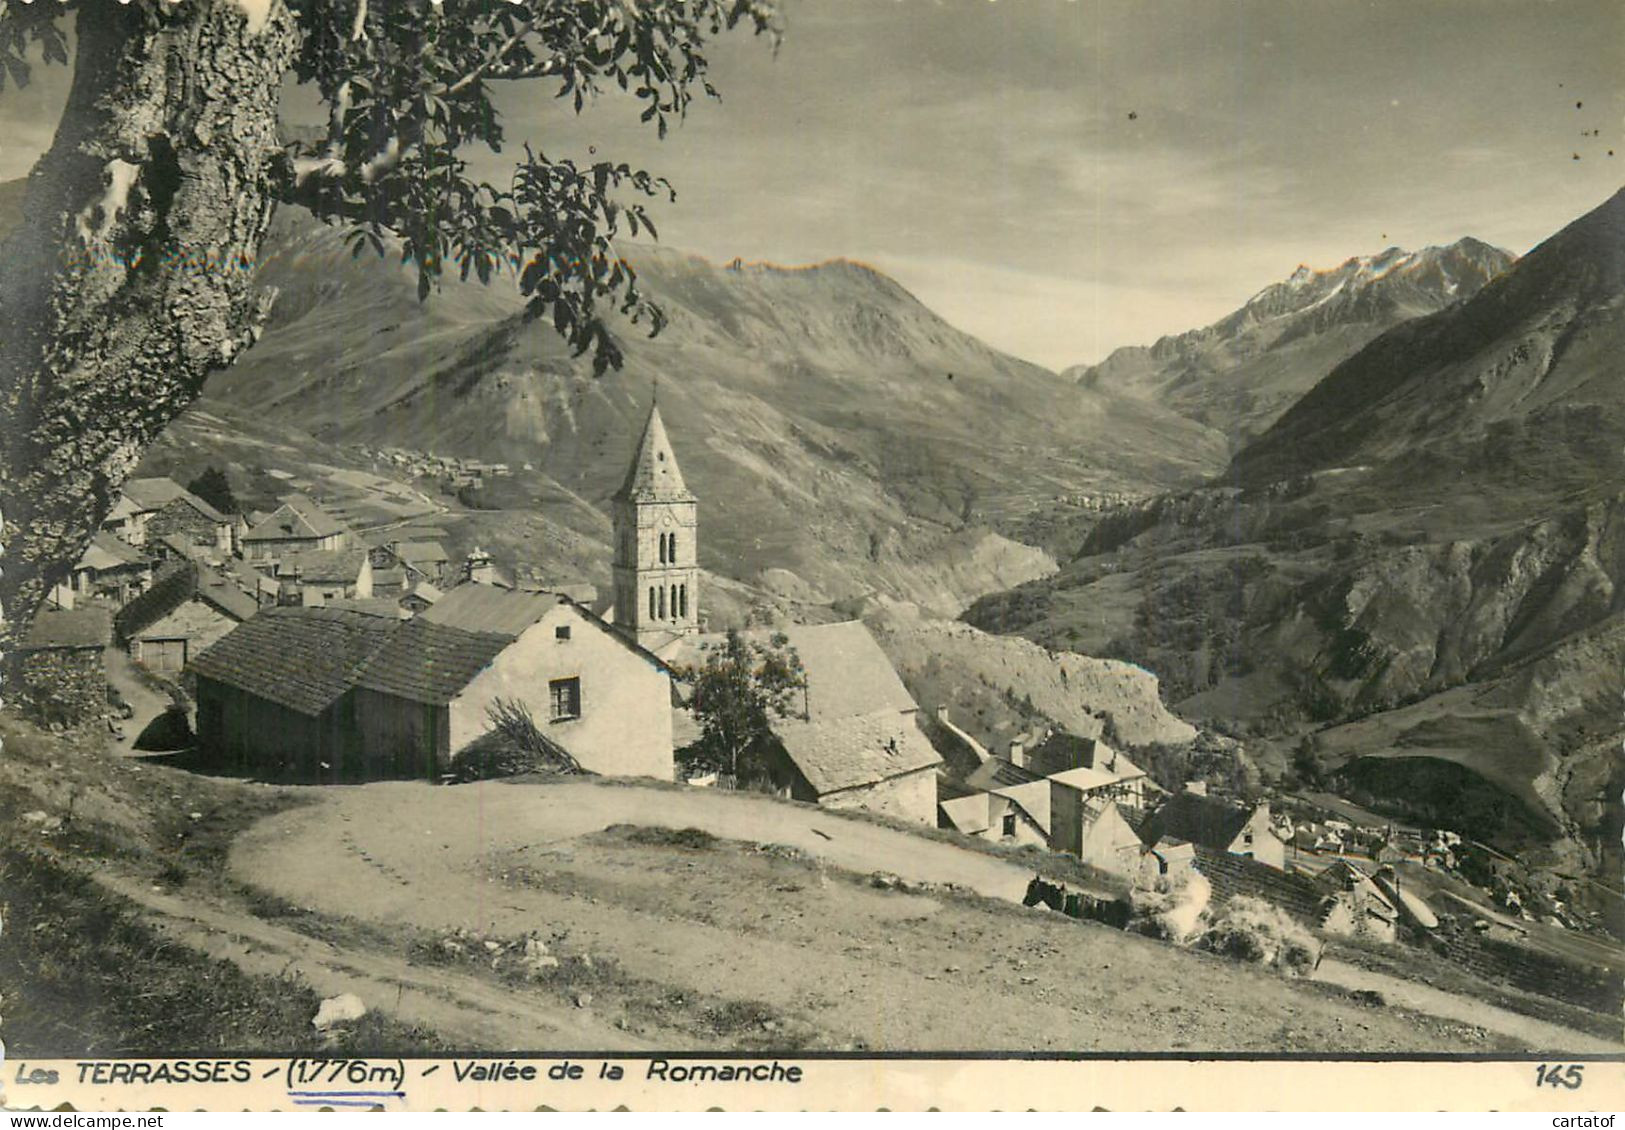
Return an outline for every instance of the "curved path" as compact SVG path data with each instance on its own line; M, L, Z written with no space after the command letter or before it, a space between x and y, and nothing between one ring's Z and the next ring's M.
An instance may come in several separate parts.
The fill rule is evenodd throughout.
M1019 902L1032 871L1001 858L825 810L747 794L569 780L542 786L493 783L447 787L398 781L311 791L316 802L266 818L237 839L229 859L235 878L327 915L435 932L462 929L507 939L534 932L566 940L568 951L607 957L635 980L727 1000L760 1000L816 1026L861 1033L870 1046L1158 1049L1190 1046L1242 1050L1467 1050L1485 1047L1484 1031L1504 1034L1537 1047L1576 1051L1618 1047L1469 1000L1324 962L1320 979L1356 988L1378 988L1390 1002L1442 1019L1425 1033L1411 1014L1359 1008L1301 990L1273 974L1229 963L1222 978L1203 963L1222 960L1046 914L996 920L928 897L840 887L815 873L763 870L765 855L620 849L592 841L591 834L614 824L702 829L723 839L795 847L820 863L859 873L885 871L915 882L952 883L993 899ZM1238 1029L1228 1018L1250 1010L1260 1023ZM1025 1000L1021 1010L1003 1008L1013 994Z
M413 782L383 782L325 792L320 804L298 808L258 823L234 844L232 862L242 878L317 909L370 917L423 919L424 882L472 871L495 853L563 843L617 824L703 829L719 838L792 846L833 866L857 872L887 871L914 882L954 883L988 897L1020 902L1032 872L990 855L831 812L744 793L569 781L541 786L489 783L445 787ZM472 909L458 891L447 891L462 912ZM483 897L483 891L463 885L462 895Z

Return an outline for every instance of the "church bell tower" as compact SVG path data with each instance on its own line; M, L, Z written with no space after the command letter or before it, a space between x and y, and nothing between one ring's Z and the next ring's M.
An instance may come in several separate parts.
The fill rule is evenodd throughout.
M615 544L613 563L614 625L644 647L654 648L677 636L698 631L697 499L686 487L657 406L653 403L624 483L611 502Z

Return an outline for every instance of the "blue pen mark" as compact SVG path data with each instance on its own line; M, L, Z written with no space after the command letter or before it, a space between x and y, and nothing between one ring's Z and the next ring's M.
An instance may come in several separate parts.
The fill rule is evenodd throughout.
M355 1101L327 1098L323 1099L294 1099L294 1105L305 1105L335 1107L347 1107L370 1108L382 1105L375 1100L361 1100Z

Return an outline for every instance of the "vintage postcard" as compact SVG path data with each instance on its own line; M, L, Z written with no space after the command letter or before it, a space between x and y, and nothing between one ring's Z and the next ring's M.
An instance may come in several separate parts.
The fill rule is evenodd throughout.
M1625 1105L1625 714L1625 9L1613 1L979 0L0 0L0 1040L0 1104L11 1110L628 1109L1605 1110Z

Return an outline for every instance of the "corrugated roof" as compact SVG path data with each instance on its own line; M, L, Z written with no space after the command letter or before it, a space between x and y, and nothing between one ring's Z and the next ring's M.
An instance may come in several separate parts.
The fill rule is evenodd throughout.
M889 779L940 764L941 760L912 718L889 708L863 715L814 721L789 719L773 722L774 734L798 769L819 796Z
M350 611L322 608L268 607L240 625L193 660L189 668L196 673L312 716L319 714L347 691L366 660L387 642L401 622Z
M390 640L369 658L361 672L356 685L416 702L443 705L451 701L514 640L510 636L467 631L417 618L402 622Z
M618 500L659 501L693 501L694 497L687 489L657 407L652 407L623 484L614 497Z
M495 633L514 639L558 605L560 599L552 593L524 592L485 584L469 583L456 586L445 593L419 616L423 620L471 632Z
M100 648L110 643L112 636L112 615L107 609L98 605L88 605L71 610L43 609L37 614L20 650Z

